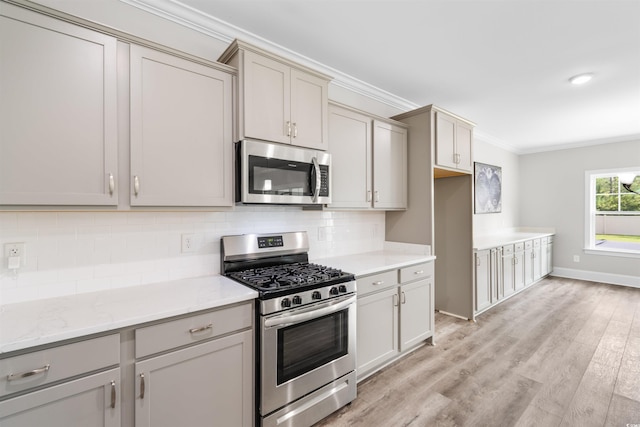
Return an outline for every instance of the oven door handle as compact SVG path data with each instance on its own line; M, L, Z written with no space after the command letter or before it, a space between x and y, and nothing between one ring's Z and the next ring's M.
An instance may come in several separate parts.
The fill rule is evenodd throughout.
M345 300L338 302L332 302L325 304L320 307L316 306L307 310L293 314L285 314L265 319L264 324L265 328L288 326L300 323L336 312L348 307L348 306L356 302L356 297L355 295Z

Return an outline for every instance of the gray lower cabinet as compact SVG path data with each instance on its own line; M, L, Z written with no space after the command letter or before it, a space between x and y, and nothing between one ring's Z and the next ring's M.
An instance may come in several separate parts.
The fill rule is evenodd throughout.
M488 249L476 250L474 254L475 260L474 276L475 292L475 303L474 307L475 315L479 314L494 305L513 295L545 277L552 272L552 258L553 236L547 236L539 238L503 245Z
M210 425L249 427L253 425L253 335L251 330L253 315L251 304L242 304L142 328L136 330L135 393L135 427L162 427Z
M384 365L433 336L434 332L433 281L433 262L427 262L357 278L358 288L357 329L357 373L359 381L372 374Z
M4 427L45 426L64 427L72 426L95 427L119 427L121 423L121 384L119 334L107 336L50 348L0 360L0 371L2 386L0 405L0 424Z

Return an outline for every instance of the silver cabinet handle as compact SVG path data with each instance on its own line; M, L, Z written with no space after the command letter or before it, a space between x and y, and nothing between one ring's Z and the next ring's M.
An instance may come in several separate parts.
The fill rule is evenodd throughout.
M205 331L205 330L212 329L214 324L210 323L208 325L196 328L189 329L189 332L192 334Z
M115 409L116 405L116 386L115 381L111 381L111 408L114 409Z
M290 137L291 135L291 130L292 130L291 126L291 122L289 121L286 122L287 130L287 137Z
M393 296L393 306L398 306L398 296L399 295L395 294Z
M384 284L384 281L381 280L379 281L372 282L373 285L378 286Z
M296 138L298 135L297 126L295 122L293 124L293 138Z
M136 174L134 177L134 195L137 197L139 193L140 185L139 177Z
M375 202L379 202L379 193L377 189L374 193L375 197Z
M140 398L143 399L144 399L145 391L145 378L144 373L141 373L140 376Z
M366 200L367 202L371 202L372 200L372 192L371 190L367 190L367 195Z
M48 364L40 368L34 369L34 370L18 374L8 374L7 377L7 381L10 381L18 379L25 378L35 375L47 372L50 368L50 364Z
M402 291L401 294L402 298L401 299L402 304L406 304L406 295L404 291Z
M481 264L481 258L477 257L476 260L476 266L480 266Z
M115 181L114 177L112 173L110 173L109 176L109 192L110 196L113 196L115 189Z
M414 274L415 275L420 275L424 273L424 270L417 270L419 271L415 271Z

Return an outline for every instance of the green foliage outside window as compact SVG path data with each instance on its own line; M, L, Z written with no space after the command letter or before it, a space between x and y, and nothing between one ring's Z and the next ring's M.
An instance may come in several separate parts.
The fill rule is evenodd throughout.
M627 190L620 184L617 176L596 178L596 211L603 212L640 212L640 194L636 194ZM640 176L636 176L631 186L632 190L640 192Z

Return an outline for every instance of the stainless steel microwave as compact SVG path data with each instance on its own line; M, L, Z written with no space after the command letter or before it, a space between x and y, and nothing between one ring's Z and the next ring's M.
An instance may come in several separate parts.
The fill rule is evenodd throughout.
M236 143L236 202L248 204L282 204L315 205L331 203L330 154L320 151L287 145L271 143L255 140L243 140Z

